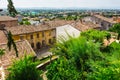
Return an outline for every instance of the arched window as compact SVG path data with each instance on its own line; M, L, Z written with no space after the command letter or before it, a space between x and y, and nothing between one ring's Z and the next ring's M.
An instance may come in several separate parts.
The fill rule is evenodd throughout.
M34 43L31 43L31 47L34 48Z
M42 48L41 47L41 43L39 42L37 42L36 47L38 49Z
M52 40L50 38L49 40L49 44L52 44Z

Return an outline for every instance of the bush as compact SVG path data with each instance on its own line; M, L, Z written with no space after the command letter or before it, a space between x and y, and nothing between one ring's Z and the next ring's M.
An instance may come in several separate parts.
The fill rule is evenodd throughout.
M82 79L83 80L87 77L87 73L91 71L90 68L89 64L88 63L90 59L95 60L100 60L102 59L102 55L99 49L100 48L100 44L98 43L94 43L91 41L86 41L86 38L81 37L77 38L73 38L71 37L68 41L64 41L61 43L55 44L57 45L53 48L52 52L60 56L59 60L58 60L55 62L49 65L51 66L48 67L48 71L47 76L49 80L78 80Z
M32 57L28 56L25 56L25 57L19 60L13 62L12 66L9 68L8 67L9 74L6 80L42 80L41 76L40 78L41 71L37 70L36 67L36 63L32 61Z
M105 46L101 45L102 40L106 38L109 40L110 36L111 36L108 32L104 31L90 30L91 31L84 32L80 35L83 35L77 38L73 38L69 36L70 37L67 41L63 38L61 42L56 44L51 51L57 55L59 55L59 59L54 62L53 62L48 66L47 71L48 69L47 75L48 79L51 80L120 80L120 43L114 42L107 46ZM96 41L93 41L94 40Z

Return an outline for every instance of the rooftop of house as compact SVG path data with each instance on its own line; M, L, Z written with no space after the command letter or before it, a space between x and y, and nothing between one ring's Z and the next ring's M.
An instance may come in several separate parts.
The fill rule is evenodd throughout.
M93 15L96 17L101 19L110 23L115 23L117 22L112 19L114 18L109 18L99 15Z
M46 25L35 25L37 26L31 25L24 25L12 27L6 27L7 31L11 31L13 35L27 34L30 33L42 31L52 29L53 29L55 28L48 25L44 24Z
M21 58L22 57L26 54L27 56L29 54L33 56L36 56L35 52L33 50L27 40L22 40L24 41L17 41L16 44L18 52L19 57L17 58L14 50L12 46L12 48L10 52L7 46L7 44L0 44L0 49L4 49L5 50L5 54L1 57L3 58L0 58L2 62L2 65L5 69L9 67L8 66L12 63L12 60Z
M74 23L73 22L72 26L81 31L85 31L86 30L95 28L99 28L99 25L94 24L90 22L84 22L78 21Z
M5 34L1 29L0 31L0 45L2 43L6 43L7 42L7 38Z
M72 21L58 20L53 20L55 21L50 21L42 23L43 24L35 25L23 25L12 27L4 27L9 31L11 31L13 35L25 34L30 33L42 31L53 29L55 29L57 27L61 26L72 23Z
M17 20L19 19L8 16L0 16L0 21L12 21Z

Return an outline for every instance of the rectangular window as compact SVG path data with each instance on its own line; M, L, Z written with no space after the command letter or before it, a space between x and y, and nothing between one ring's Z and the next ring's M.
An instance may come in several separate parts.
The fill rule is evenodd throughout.
M39 33L37 33L37 38L39 38Z
M49 36L51 36L51 30L49 33Z
M33 35L30 35L30 38L33 39Z
M42 32L42 37L44 37L44 32Z
M20 36L20 40L23 40L24 38L24 36Z

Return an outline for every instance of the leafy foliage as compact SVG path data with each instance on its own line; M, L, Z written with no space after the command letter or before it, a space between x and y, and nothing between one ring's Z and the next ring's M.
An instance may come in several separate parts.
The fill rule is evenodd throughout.
M105 55L105 60L97 61L92 61L90 62L91 70L94 72L90 72L88 75L88 80L95 80L93 79L98 80L119 80L120 78L119 74L120 76L120 44L118 43L114 42L108 46L108 49L110 49L108 53L106 54Z
M118 33L118 40L120 37L120 23L117 23L113 25L114 26L110 28L109 31L115 32Z
M70 37L69 40L65 41L67 40L62 39L62 42L56 44L52 50L51 50L54 54L59 55L59 59L54 62L53 62L48 66L47 71L48 69L47 75L48 79L51 80L119 80L120 78L120 58L120 43L118 43L114 42L107 46L104 46L104 48L105 49L101 49L103 46L101 43L103 40L103 39L107 38L108 41L111 35L109 34L111 33L104 31L90 30L86 32L83 32L80 37L76 38L74 38ZM93 41L94 40L96 41ZM75 74L77 75L74 75Z
M63 57L57 61L53 62L53 64L49 66L48 67L48 73L47 74L48 80L57 80L55 79L60 80L73 80L80 79L79 73L78 72L75 67L74 67L72 62L68 61L65 57Z
M31 25L31 23L27 20L29 19L22 19L22 21L18 23L21 25Z
M104 38L106 37L108 40L111 36L110 33L109 33L105 31L91 30L87 30L89 31L83 32L82 31L81 36L85 36L88 40L90 39L91 40L95 40L95 42L99 42L102 43Z
M42 80L41 76L40 78L41 71L37 70L36 67L36 63L32 61L32 57L28 56L25 56L25 57L19 60L13 62L13 65L8 69L10 73L7 78L7 80Z
M4 53L5 50L4 49L0 49L0 56L4 55L5 51Z
M86 38L81 37L77 38L72 38L72 37L67 41L63 41L63 43L60 43L56 44L56 45L53 49L53 53L58 54L56 55L60 55L60 59L55 62L56 63L52 63L49 68L48 70L48 74L47 74L49 79L52 80L58 79L57 78L57 77L59 78L61 79L58 80L74 80L85 79L86 75L87 72L91 71L89 67L88 61L91 59L94 60L100 60L102 59L102 55L100 51L99 50L100 45L101 44L97 43L96 44L90 41L88 41L87 43ZM74 68L73 71L74 72L78 75L79 76L77 76L73 79L74 78L68 79L70 78L64 78L68 75L64 75L61 77L61 73L64 74L65 74L64 72L68 71L69 74L72 75L72 72L70 71L72 67ZM55 68L60 65L61 65L61 66L59 67L64 69L64 71L61 71ZM61 61L64 60L65 62L64 64L60 64L59 62L59 60ZM67 66L67 70L65 67L62 67L66 65ZM66 61L62 58L63 56L66 60ZM58 77L55 76L53 75L58 75L56 76ZM71 62L70 63L70 64L67 63ZM52 75L51 73L52 70ZM59 64L57 64L58 62Z

